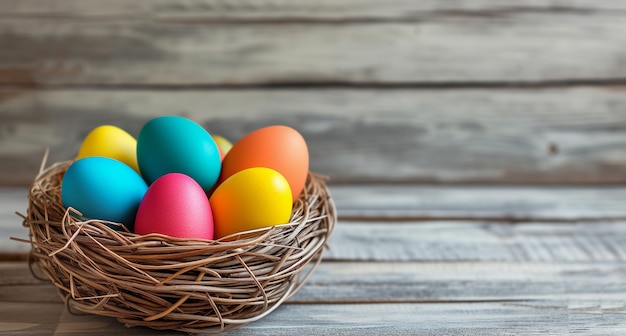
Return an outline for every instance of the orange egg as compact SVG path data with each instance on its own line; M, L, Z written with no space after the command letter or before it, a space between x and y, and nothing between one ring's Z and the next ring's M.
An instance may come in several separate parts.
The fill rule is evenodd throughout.
M297 200L305 185L309 168L309 157L307 145L301 134L290 126L276 125L262 128L248 134L235 143L223 160L221 173L219 182L222 182L237 172L250 168L259 167L264 167L272 169L280 173L288 182L291 188L292 196L292 201Z

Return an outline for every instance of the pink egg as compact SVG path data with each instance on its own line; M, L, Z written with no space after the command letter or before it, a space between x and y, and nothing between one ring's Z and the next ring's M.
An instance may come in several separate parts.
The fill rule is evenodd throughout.
M213 239L214 228L212 211L207 197L201 186L193 179L186 175L178 173L170 173L160 177L151 184L139 206L135 221L135 233L142 235L153 233L158 233L177 238L200 239Z

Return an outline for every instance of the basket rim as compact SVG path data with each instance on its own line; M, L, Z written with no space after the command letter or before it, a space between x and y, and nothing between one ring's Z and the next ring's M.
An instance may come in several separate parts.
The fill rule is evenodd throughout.
M125 228L125 232L137 236L161 238L172 241L186 241L209 242L232 243L237 241L236 237L244 235L255 234L270 231L276 227L297 225L293 220L293 212L289 222L266 227L243 231L225 236L218 239L184 238L179 238L157 233L151 233L143 235L137 234L129 230L126 226L121 223L99 219L86 219L82 220L77 217L74 218L76 224L98 222ZM56 170L60 168L68 169L66 168L77 160L65 160L56 162L46 168L45 165L47 157L45 157L42 162L40 169L29 189L29 205L31 201L31 196L33 189L37 187L37 181L43 179ZM309 170L307 180L308 181L311 177L324 183L330 178L326 175L320 174ZM81 212L73 207L67 208L65 216L69 216L73 213L78 216L83 216ZM331 196L328 200L329 204L332 208L333 221L336 222L336 207ZM304 189L297 202L303 198L307 198Z

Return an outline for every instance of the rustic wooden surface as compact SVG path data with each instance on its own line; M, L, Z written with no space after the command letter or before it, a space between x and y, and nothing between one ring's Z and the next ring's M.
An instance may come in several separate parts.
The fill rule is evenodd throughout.
M230 5L224 1L142 1L128 9L125 2L116 1L106 5L80 4L76 0L38 6L32 3L20 6L5 0L1 6L7 8L0 29L7 50L0 57L0 63L6 64L4 82L26 84L174 85L286 83L403 83L489 81L523 81L609 79L623 78L626 72L623 67L624 17L622 4L612 1L555 5L550 1L505 2L469 0L442 5L432 0L417 5L398 0L376 5L373 1L347 1L335 4L330 1L237 1ZM339 7L352 14L341 14Z
M562 183L596 183L625 182L626 156L626 95L621 87L578 87L572 88L528 89L328 89L164 90L104 89L0 90L0 111L2 119L0 138L0 184L27 185L38 168L45 148L50 147L53 162L76 156L80 143L90 129L105 123L119 125L135 135L150 117L172 113L188 116L206 126L211 132L223 135L235 141L250 131L263 126L279 123L293 126L302 132L309 145L312 159L311 169L330 175L335 182L382 181L488 182L511 183L541 182Z
M70 314L52 286L31 276L24 260L29 247L8 237L29 238L15 211L26 212L26 188L36 173L46 148L50 148L50 162L73 158L85 134L100 124L115 124L136 135L145 121L165 113L185 116L234 141L253 129L272 124L287 124L301 131L309 145L312 170L329 175L340 219L320 267L300 292L266 318L227 334L234 335L406 335L623 335L626 328L626 10L625 1L481 0L444 1L434 0L132 0L0 0L0 261L0 333L10 335L180 335L141 328L127 329L112 318Z
M290 0L199 0L75 1L0 0L0 185L26 185L32 179L46 147L50 148L53 162L73 157L86 132L103 123L117 124L136 136L143 122L156 115L177 114L192 117L214 132L235 141L250 130L273 123L287 124L300 129L312 149L312 168L343 182L384 181L503 183L625 183L626 162L626 100L623 89L626 82L626 10L621 1L475 0L454 1Z
M410 334L514 335L571 334L622 335L626 324L626 220L617 200L626 192L624 187L502 186L437 186L416 184L412 185L331 185L331 193L335 193L340 219L321 265L301 291L267 318L229 333L229 335L317 335L321 333L353 335ZM153 331L142 328L127 328L110 318L69 314L52 284L33 278L24 261L0 262L0 331L10 334L29 335L70 335L87 332L91 335L153 335ZM0 188L0 223L3 251L26 253L28 245L9 241L8 236L27 238L27 231L13 212L25 208L25 188ZM423 198L428 201L422 210L419 200ZM158 335L178 335L159 331Z

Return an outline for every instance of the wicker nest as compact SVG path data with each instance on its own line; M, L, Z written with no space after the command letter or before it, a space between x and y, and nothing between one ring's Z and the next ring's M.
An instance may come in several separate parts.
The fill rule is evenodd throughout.
M58 288L70 311L78 311L116 318L127 326L145 326L156 329L215 333L231 329L257 320L270 313L300 288L320 262L323 250L336 222L335 209L323 178L310 173L305 190L295 203L290 223L240 234L236 240L194 240L178 239L159 234L139 235L129 232L123 227L119 231L111 228L112 223L98 220L81 221L76 210L63 208L61 198L61 184L64 173L71 161L57 163L39 173L29 191L29 208L23 224L31 229L31 264L36 265Z

